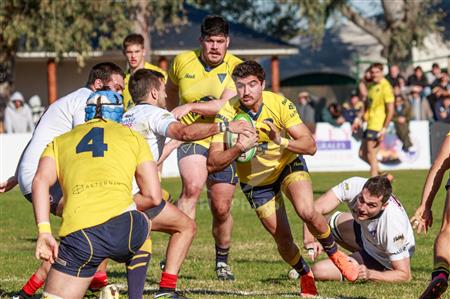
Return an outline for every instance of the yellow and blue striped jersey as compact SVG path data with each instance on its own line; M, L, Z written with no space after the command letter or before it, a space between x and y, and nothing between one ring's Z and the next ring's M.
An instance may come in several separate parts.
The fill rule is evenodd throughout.
M126 127L111 121L107 121L99 119L95 119L76 127L73 130L54 139L44 151L41 157L50 157L55 160L56 164L58 179L63 192L64 206L59 236L65 236L75 231L101 224L117 216L130 209L135 209L131 191L132 187L132 181L137 166L144 162L153 160L148 144L140 134Z
M287 129L291 127L302 123L294 104L286 98L269 91L263 91L262 98L263 96L262 105L259 111L255 114L250 111L242 104L237 96L229 100L222 108L216 116L215 122L232 121L235 116L240 113L246 113L253 119L259 135L257 153L250 161L237 163L237 173L241 182L254 186L261 186L270 184L275 182L286 165L293 161L299 155L286 149L281 149L280 146L270 140L266 133L261 130L261 128L269 129L267 125L263 123L265 120L273 122L277 128L281 131L282 136L288 136ZM225 134L221 133L214 136L212 142L224 142Z
M175 57L170 67L168 74L170 79L179 88L179 94L180 104L192 103L193 102L207 101L211 99L219 99L225 89L236 90L234 82L231 75L236 65L240 64L243 61L230 53L226 53L224 60L221 64L215 67L209 67L200 59L201 49L182 53ZM186 124L191 124L195 122L211 123L214 122L214 117L207 117L201 116L195 113L190 113L182 118L182 122ZM195 142L208 148L210 138Z

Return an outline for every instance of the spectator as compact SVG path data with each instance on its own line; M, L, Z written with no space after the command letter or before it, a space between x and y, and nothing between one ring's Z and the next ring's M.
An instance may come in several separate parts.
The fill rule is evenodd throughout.
M328 105L329 106L323 108L322 113L322 121L327 122L334 126L340 126L345 122L345 118L342 115L342 110L341 106L337 103L332 103Z
M4 123L6 133L24 133L31 132L34 127L31 110L29 106L24 102L24 97L20 92L16 91L10 98L10 101L7 106L5 110Z
M394 115L393 119L397 136L402 143L402 151L409 152L412 145L409 134L409 122L411 118L411 107L408 101L407 101L400 95L396 95L395 100L395 108Z
M428 81L423 72L422 68L418 65L414 70L414 74L408 77L407 84L409 86L414 90L417 91L422 94L425 88L429 85Z
M309 129L313 134L315 131L315 110L313 106L312 106L310 102L309 93L304 91L298 94L298 101L295 103L297 111L300 116L300 117L303 122Z
M431 72L427 74L429 75L427 77L429 84L430 82L431 88L432 88L438 85L440 77L441 77L442 71L440 67L437 63L433 63L432 66Z
M436 102L435 109L435 113L437 116L437 121L445 122L446 123L450 123L450 96L447 92L447 94L443 96L440 100Z
M427 99L421 97L420 95L416 90L412 89L409 96L409 100L411 107L411 120L423 120L434 121L434 115L433 111L430 106L430 105Z
M442 98L440 97L448 96L450 90L448 74L444 72L445 73L442 73L439 79L439 84L434 87L433 88L431 93L427 98L431 107L436 108L436 103ZM434 114L434 119L438 121L438 116L437 111L436 109L433 110Z
M351 123L352 125L357 116L361 118L364 110L364 104L356 94L353 94L347 102L343 103L342 108L342 114L345 120L346 121Z
M404 77L400 74L400 70L398 66L396 65L391 65L389 68L389 72L385 77L389 82L393 88L397 87L398 86L401 90L403 89L405 85L405 81Z
M39 96L37 95L33 95L29 100L29 104L31 109L33 122L34 126L38 122L45 109L44 108L41 104L41 100Z

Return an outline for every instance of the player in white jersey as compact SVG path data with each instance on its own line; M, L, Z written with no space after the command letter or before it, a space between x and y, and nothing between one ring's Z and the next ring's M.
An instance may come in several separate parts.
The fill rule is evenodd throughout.
M202 139L213 135L228 128L212 123L195 123L187 126L176 120L172 114L165 109L166 94L163 74L156 71L145 69L139 69L131 76L128 85L129 90L135 105L123 115L122 123L142 134L150 146L154 159L158 160L161 156L166 137L182 141L192 141ZM188 251L195 233L195 222L175 206L167 202L162 202L162 206L146 214L152 219L152 231L161 231L171 233L171 237L167 249L165 266L161 277L160 289L154 298L184 298L175 293L177 277L182 263ZM241 133L245 130L253 130L246 122L229 122L228 129L235 133ZM139 189L133 189L134 194Z
M410 259L413 254L415 247L414 234L405 210L392 193L392 188L389 180L384 176L377 176L369 179L358 177L353 177L345 180L330 190L315 201L315 208L323 214L328 214L338 207L342 203L346 204L351 212L336 212L328 219L336 242L349 251L353 252L351 256L359 265L359 273L358 280L368 280L392 282L397 281L407 281L411 279ZM331 261L327 259L313 265L312 270L317 280L341 280L341 274ZM322 250L305 227L304 241L305 247L314 259Z
M85 111L86 101L91 93L96 90L107 89L120 93L124 87L124 74L121 68L113 63L107 62L100 63L92 67L86 86L79 89L59 99L48 107L38 122L34 131L32 137L21 156L15 175L4 182L0 184L0 192L7 192L18 184L23 195L31 202L32 197L31 192L32 181L36 172L41 154L45 148L54 138L63 134L69 131L75 126L85 122ZM43 263L41 267L37 270L24 286L20 292L19 297L26 298L33 295L44 283L49 267L49 263ZM51 213L61 216L62 208L62 192L58 182L50 188ZM99 271L91 286L95 288L106 284L107 279L105 271Z

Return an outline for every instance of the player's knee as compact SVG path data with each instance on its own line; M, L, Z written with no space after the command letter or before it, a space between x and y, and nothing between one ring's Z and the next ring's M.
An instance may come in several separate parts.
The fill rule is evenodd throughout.
M183 197L197 200L201 193L203 188L203 184L195 183L196 182L188 184L187 185L183 187Z
M230 211L230 207L227 205L211 205L211 210L213 215L215 219L216 220L220 222L226 221L230 216L231 215Z
M300 217L306 222L308 223L312 223L316 221L318 212L313 208L315 207L309 207L307 208L301 209L299 212Z

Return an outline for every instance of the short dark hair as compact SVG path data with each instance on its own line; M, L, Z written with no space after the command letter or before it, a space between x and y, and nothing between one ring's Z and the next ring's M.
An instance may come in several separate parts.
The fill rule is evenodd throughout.
M103 62L97 64L93 66L91 70L88 78L87 85L91 85L94 84L95 80L99 79L104 83L105 83L110 81L113 74L117 74L123 76L121 77L125 77L125 75L122 69L117 65L111 62Z
M162 82L164 79L164 75L157 71L146 69L139 69L131 76L128 85L129 91L131 95L133 102L137 104L138 103L145 100L149 93L151 89L156 88L154 89L159 89L163 83Z
M125 37L122 47L122 48L125 53L126 48L131 45L139 45L143 47L144 49L144 38L141 34L133 33Z
M363 188L367 189L369 193L373 196L377 196L378 197L382 196L382 204L386 203L391 196L392 194L392 188L390 180L385 175L382 175L378 176L372 177L366 181Z
M376 62L378 63L373 63L370 65L370 69L374 68L378 68L379 70L383 71L383 64Z
M432 68L440 68L439 64L437 63L433 63L432 66Z
M201 37L216 36L225 35L223 36L228 36L229 32L229 25L227 21L221 16L217 15L207 15L203 20L201 26Z
M252 75L256 76L261 83L265 80L265 72L261 65L255 61L251 60L240 63L236 66L233 71L232 76L234 79L237 78L244 78Z

